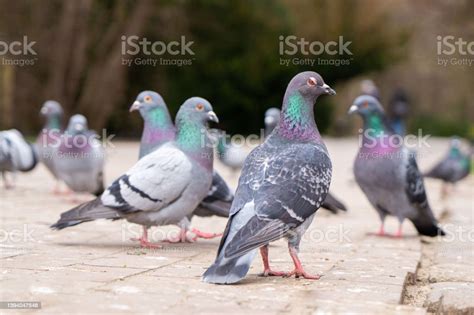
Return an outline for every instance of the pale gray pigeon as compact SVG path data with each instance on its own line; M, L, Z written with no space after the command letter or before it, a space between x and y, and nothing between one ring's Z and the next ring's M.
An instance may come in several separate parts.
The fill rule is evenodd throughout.
M54 191L55 193L59 192L59 181L54 168L54 151L58 148L62 132L62 128L63 110L61 106L57 101L49 100L44 103L40 111L40 114L45 117L45 124L42 130L38 136L35 145L39 160L41 161L52 174L57 181Z
M217 155L220 161L225 165L233 170L233 171L237 171L241 169L243 165L248 154L248 152L245 148L245 142L241 141L242 143L232 140L232 137L230 137L223 131L221 130L217 132Z
M158 247L148 241L147 233L148 227L161 225L176 224L186 231L190 228L187 216L191 214L201 201L206 197L212 182L213 156L213 148L208 136L207 125L209 121L218 121L217 117L208 101L198 97L193 97L185 101L178 113L176 119L177 134L175 140L167 143L142 158L126 173L113 182L100 197L70 210L62 214L60 220L51 228L59 229L102 218L115 220L124 218L130 222L142 225L145 230L140 240L141 247Z
M37 158L36 153L32 145L26 141L21 133L15 129L10 129L12 130L0 131L0 170L4 183L5 188L14 188L14 178L13 178L11 184L8 180L6 172L11 172L15 178L16 172L27 172L35 168L37 164Z
M349 110L350 114L357 113L362 117L364 126L363 140L354 164L354 173L356 181L370 202L377 211L382 222L378 235L384 235L384 220L387 215L392 215L398 218L400 224L396 236L401 238L402 232L402 224L405 218L412 221L419 234L430 236L444 235L443 230L439 227L428 202L424 186L423 178L419 171L414 153L410 152L401 142L395 142L400 137L395 137L387 122L383 108L375 97L368 95L363 95L356 98Z
M274 129L278 124L280 120L280 116L281 112L279 108L273 107L268 109L267 109L264 116L264 126L265 124L264 134L265 138L269 136Z
M143 157L162 145L175 139L176 133L176 129L172 121L166 104L163 99L157 92L151 91L143 91L137 97L130 109L131 112L138 110L144 121L144 127L140 144L140 149L139 158ZM205 217L215 215L223 217L228 217L230 208L233 198L233 194L227 184L217 171L214 170L212 185L207 197L203 200L189 218L191 221L192 215L196 215ZM193 233L202 238L213 238L221 234L207 233L203 232L197 229L192 229Z
M76 114L71 117L69 121L68 126L61 138L58 148L53 152L54 156L54 167L57 177L63 181L74 193L89 193L98 196L104 192L104 171L105 151L103 145L98 139L98 135L93 131L88 129L87 119L82 115Z
M265 134L267 138L276 126L277 126L280 120L280 116L281 112L280 109L274 107L268 109L265 113L264 123L265 125ZM336 214L340 211L347 211L346 206L329 192L326 197L321 207L335 214Z
M283 100L282 111L282 120L265 142L253 150L247 158L243 167L228 223L219 247L216 260L203 275L203 281L218 284L228 284L237 282L244 278L248 271L257 249L259 248L263 259L264 269L263 276L302 276L309 279L319 279L305 272L297 255L301 238L313 219L314 215L326 196L330 185L332 169L330 158L316 126L313 109L317 97L324 94L334 95L335 93L323 80L320 75L314 72L301 72L290 81ZM288 273L270 270L268 258L268 244L283 237L288 239L289 252L295 264L295 269Z

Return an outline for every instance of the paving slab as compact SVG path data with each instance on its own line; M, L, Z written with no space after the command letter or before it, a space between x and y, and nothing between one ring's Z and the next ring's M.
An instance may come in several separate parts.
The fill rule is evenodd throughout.
M405 237L401 239L375 237L368 234L377 230L379 224L377 215L353 180L351 169L357 143L356 138L326 140L333 161L334 175L331 190L348 205L349 211L335 216L321 209L301 243L301 259L308 272L322 274L320 281L289 278L263 278L258 276L262 268L260 258L256 257L245 280L239 284L230 286L212 285L201 282L201 275L215 258L219 239L201 240L192 244L164 244L163 248L154 250L142 249L129 239L137 236L142 228L125 222L100 220L59 231L50 231L49 226L56 221L60 213L74 206L66 197L50 194L54 182L44 167L40 166L31 173L19 175L16 190L0 190L0 226L2 233L0 241L0 301L42 301L42 310L25 310L20 313L77 314L91 313L148 314L168 313L241 314L319 314L352 313L375 314L425 314L427 309L433 309L439 299L461 305L454 295L464 286L456 286L456 281L473 282L471 244L456 241L437 244L438 251L422 252L426 242L434 241L419 238L409 222L404 225ZM462 228L461 236L468 233L471 223L468 212L472 194L467 193L473 183L472 178L459 186L455 200L448 204L452 207L447 209L439 197L440 185L434 181L426 183L436 215L440 216L447 211L451 217L452 229ZM137 158L138 142L116 142L115 147L109 149L106 167L106 178L109 183L132 165ZM406 289L423 270L418 268L425 253L431 260L426 283L419 290L425 292L423 302L403 305ZM293 264L283 240L270 244L270 260L274 269L290 270ZM221 218L194 218L192 224L203 231L222 232L227 221ZM419 164L425 169L444 153L445 139L433 140L433 149ZM157 242L177 231L177 227L160 227L150 230L151 238ZM238 174L216 163L216 167L232 187L236 187ZM387 230L394 233L397 228L397 220L389 218L387 222ZM441 281L456 289L445 293Z

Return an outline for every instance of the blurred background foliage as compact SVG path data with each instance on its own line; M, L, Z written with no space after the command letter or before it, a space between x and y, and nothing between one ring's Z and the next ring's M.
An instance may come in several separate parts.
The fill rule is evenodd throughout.
M37 59L34 66L0 66L0 129L14 127L31 134L38 132L42 125L37 112L46 99L56 99L64 106L67 116L76 113L85 113L94 129L108 128L109 132L126 137L139 136L143 124L137 114L130 114L127 110L140 91L150 89L161 93L173 114L187 97L198 95L210 100L221 120L220 127L232 133L257 133L262 126L264 111L269 107L279 107L288 81L299 71L316 70L338 93L337 97L322 97L316 108L316 118L321 132L336 135L348 134L356 128L345 113L353 98L360 94L360 80L372 77L380 88L382 101L386 103L396 87L404 87L410 98L410 130L425 128L435 135L466 135L474 119L473 67L442 67L437 65L436 36L449 34L473 40L473 1L444 2L440 1L314 0L271 0L251 1L186 0L176 1L127 0L35 1L21 0L13 1L1 0L0 40L19 40L25 35L36 42ZM124 66L122 60L121 39L122 35L146 37L150 40L172 41L184 36L193 42L192 66ZM280 66L279 37L294 34L312 41L337 41L339 35L351 43L350 65L304 66L298 65ZM321 54L320 59L340 58Z

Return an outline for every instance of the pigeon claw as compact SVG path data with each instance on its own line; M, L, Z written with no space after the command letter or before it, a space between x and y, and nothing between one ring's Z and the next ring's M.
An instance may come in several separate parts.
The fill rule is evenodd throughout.
M260 277L277 276L283 277L287 275L287 272L275 271L274 271L270 269L266 269L261 273L259 275Z
M141 248L156 249L164 247L162 245L149 242L148 240L142 237L138 238L131 238L132 241L138 241L140 244L140 246Z
M302 277L306 279L315 280L319 280L321 276L316 274L317 275L311 275L307 273L302 269L294 269L293 271L286 273L285 274L283 277L290 277L294 275L296 279L297 278Z

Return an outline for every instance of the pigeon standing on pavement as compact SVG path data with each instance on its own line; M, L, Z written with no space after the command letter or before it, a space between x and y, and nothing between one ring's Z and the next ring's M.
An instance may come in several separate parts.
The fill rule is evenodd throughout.
M237 282L244 278L248 271L257 249L260 248L264 267L263 276L302 276L309 279L318 279L320 276L313 276L305 272L298 257L299 244L302 236L310 224L317 210L323 201L328 191L331 179L332 166L327 150L321 138L315 122L313 108L318 96L326 94L336 94L323 80L319 74L310 71L299 73L290 81L283 99L282 118L277 127L265 141L251 152L244 164L227 226L220 244L215 262L205 271L202 281L219 284L228 284ZM288 240L289 252L296 268L291 272L278 272L270 269L268 257L268 244L285 236Z
M130 112L138 110L144 121L144 127L140 144L140 151L139 158L143 157L162 145L175 139L176 133L176 129L172 121L166 104L161 96L157 93L153 91L143 91L137 97L135 101L130 108ZM228 217L230 208L233 198L233 194L223 178L214 170L212 185L207 196L189 217L189 221L195 215L204 217L216 215L223 217ZM192 231L197 237L206 238L212 238L216 236L220 236L220 234L208 233L203 232L193 228Z
M455 137L451 139L450 148L446 156L440 161L428 172L423 176L431 178L439 179L443 181L442 192L441 194L443 197L447 195L447 188L446 183L454 184L468 176L470 172L470 156L462 152L460 146L460 142L458 138Z
M265 113L264 123L265 125L265 134L267 138L271 133L275 127L279 123L281 111L277 108L269 108ZM335 214L336 214L340 211L347 211L346 206L329 192L326 197L321 207Z
M77 114L72 116L69 121L68 126L61 138L58 148L54 151L55 159L55 168L56 174L74 193L89 193L98 196L104 192L104 169L105 151L95 132L88 129L87 119L82 115Z
M56 185L53 191L55 193L59 193L60 187L60 183L56 173L54 165L55 159L54 152L58 147L62 133L62 126L63 110L61 106L57 101L49 100L44 103L40 111L41 115L45 117L45 124L42 130L38 136L35 145L39 160L41 161L52 174L56 180Z
M101 196L89 202L85 203L62 214L59 220L52 228L61 229L85 222L103 218L112 220L123 219L143 226L143 235L139 240L142 247L160 247L149 242L147 233L148 227L173 224L180 226L186 232L189 228L189 222L188 217L207 194L212 182L213 158L213 148L208 134L207 125L209 121L218 122L217 116L213 111L210 103L202 98L194 97L185 101L181 107L176 117L176 126L177 130L176 139L161 146L141 159L126 173L114 181Z
M0 169L6 190L14 187L14 178L13 178L11 184L8 180L6 172L11 172L15 178L16 171L27 172L33 169L37 163L37 158L36 153L32 145L26 141L21 133L15 129L3 131L0 132Z
M384 220L387 215L394 215L399 221L399 228L395 236L402 237L402 224L405 218L411 220L419 234L430 236L444 235L443 230L439 227L428 202L422 176L418 169L417 163L414 154L400 143L395 143L393 133L388 124L382 107L375 97L368 95L363 95L356 98L349 110L349 114L356 113L362 117L364 131L362 145L354 162L354 172L356 181L370 202L377 211L382 223L378 235L384 235Z

